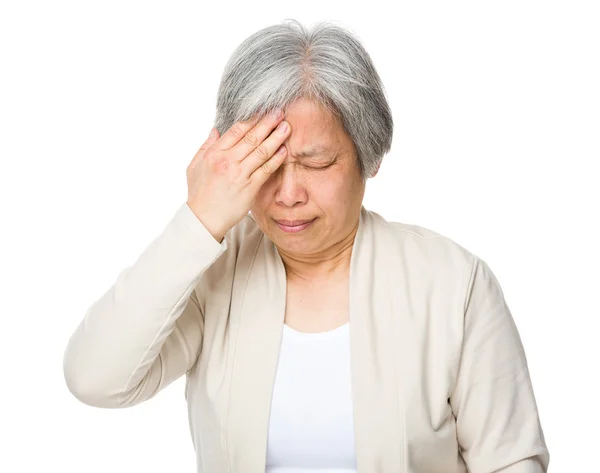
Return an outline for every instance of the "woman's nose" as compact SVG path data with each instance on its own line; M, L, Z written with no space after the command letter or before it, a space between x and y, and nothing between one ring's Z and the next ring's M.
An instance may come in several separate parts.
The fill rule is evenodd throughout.
M277 185L276 200L280 203L287 206L291 206L295 205L299 202L305 202L307 196L305 186L303 185L301 176L298 174L297 170L293 164L287 165L284 163L277 171Z

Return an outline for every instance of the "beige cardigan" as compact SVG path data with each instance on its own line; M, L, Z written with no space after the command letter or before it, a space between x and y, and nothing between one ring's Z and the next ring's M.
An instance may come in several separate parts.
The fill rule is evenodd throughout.
M521 341L499 283L485 262L448 238L420 226L389 221L363 207L351 258L350 282L350 330L356 450L358 473L539 473L547 471L549 459ZM64 374L69 390L81 401L92 406L122 408L142 403L185 374L190 431L197 454L198 473L265 473L270 404L284 322L286 272L277 249L249 214L218 243L184 203L159 235L131 266L123 270L108 291L90 307L70 339L64 355Z

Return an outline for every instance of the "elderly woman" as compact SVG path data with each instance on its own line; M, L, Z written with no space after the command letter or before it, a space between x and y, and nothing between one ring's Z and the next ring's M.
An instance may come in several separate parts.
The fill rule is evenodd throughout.
M187 169L188 198L134 264L122 271L111 288L91 306L66 347L63 372L70 391L82 402L97 407L124 408L146 401L185 374L185 394L199 472L216 473L310 472L419 473L538 473L547 471L549 460L523 347L497 278L483 260L443 235L413 224L390 222L362 206L366 180L375 175L391 144L393 124L381 81L366 51L352 34L337 26L322 22L309 31L293 20L257 31L236 49L226 67L218 93L216 125Z

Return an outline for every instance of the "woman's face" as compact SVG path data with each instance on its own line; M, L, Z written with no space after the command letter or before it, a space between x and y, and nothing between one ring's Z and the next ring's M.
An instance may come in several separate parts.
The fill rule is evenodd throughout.
M275 244L279 249L288 254L317 256L326 253L328 248L348 237L357 225L365 189L356 160L356 152L353 142L343 129L340 122L331 116L317 103L306 99L299 99L287 108L285 119L291 125L291 133L284 143L287 148L286 159L261 188L251 209L252 215L261 229ZM308 227L298 232L287 232L275 221L286 220L314 220Z

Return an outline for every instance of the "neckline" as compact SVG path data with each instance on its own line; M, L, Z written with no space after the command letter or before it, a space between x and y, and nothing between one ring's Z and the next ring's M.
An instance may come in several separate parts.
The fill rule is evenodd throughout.
M332 339L342 335L346 333L349 329L349 321L331 330L323 332L301 332L296 330L284 323L284 334L288 337L290 337L296 340L307 341L323 341Z

